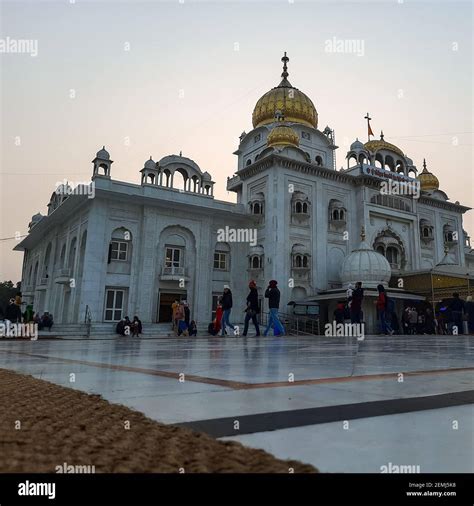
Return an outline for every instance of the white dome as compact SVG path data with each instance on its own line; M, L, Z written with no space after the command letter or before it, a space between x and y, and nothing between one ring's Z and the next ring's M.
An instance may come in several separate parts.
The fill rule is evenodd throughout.
M383 255L374 250L363 240L358 249L353 250L353 252L345 258L342 264L340 276L343 285L354 284L359 281L362 282L363 287L374 288L379 284L387 286L391 276L391 268L389 263Z
M151 169L155 169L156 167L156 162L153 161L151 157L150 158L150 159L145 162L144 167L144 168Z
M365 147L363 143L358 140L358 138L356 138L356 141L355 141L351 144L350 149L352 151L356 151L365 150Z
M106 149L105 151L105 146L103 146L103 148L99 150L96 154L96 157L104 160L108 160L110 159L110 155Z

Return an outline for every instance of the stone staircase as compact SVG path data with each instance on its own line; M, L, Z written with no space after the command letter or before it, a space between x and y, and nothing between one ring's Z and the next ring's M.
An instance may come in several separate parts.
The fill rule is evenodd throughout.
M45 330L39 331L39 338L57 338L68 339L87 338L88 329L84 323L74 324L54 324L51 331ZM140 337L144 339L149 338L167 338L173 336L170 323L148 323L143 325L144 331ZM90 330L90 339L110 339L120 337L115 333L116 323L92 323ZM208 336L207 329L207 325L198 325L198 337Z

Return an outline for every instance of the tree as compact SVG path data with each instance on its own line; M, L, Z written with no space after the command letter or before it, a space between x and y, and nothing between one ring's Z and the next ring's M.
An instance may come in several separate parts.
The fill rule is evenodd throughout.
M8 281L0 282L0 314L4 314L5 311L10 299L15 297L16 293L21 290L21 284L19 281L15 286L11 280Z

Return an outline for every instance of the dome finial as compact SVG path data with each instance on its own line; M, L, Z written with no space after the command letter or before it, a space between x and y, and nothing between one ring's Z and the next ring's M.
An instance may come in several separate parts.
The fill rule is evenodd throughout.
M361 233L360 235L362 243L364 241L365 241L366 236L365 231L365 226L362 226L361 229Z
M287 62L289 61L289 57L288 59L287 54L285 50L284 55L281 59L281 60L283 63L283 72L281 75L282 78L285 79L288 77L287 66Z
M382 141L384 141L384 135L383 130L381 130L380 139Z
M426 171L427 171L427 167L425 157L423 160L423 170Z

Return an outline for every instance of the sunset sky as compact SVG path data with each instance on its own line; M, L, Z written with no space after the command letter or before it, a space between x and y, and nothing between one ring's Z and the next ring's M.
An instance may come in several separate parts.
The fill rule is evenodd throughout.
M58 181L84 182L91 179L93 156L104 144L114 160L111 177L138 183L141 168L150 155L156 160L181 151L214 177L216 198L234 201L234 194L225 190L226 178L236 171L235 151L241 131L251 131L251 113L258 98L280 82L282 52L289 53L289 81L312 99L319 113L319 129L329 125L336 132L337 167L345 166L345 152L356 137L367 140L365 114L370 112L376 138L383 128L386 140L399 146L421 170L423 157L451 200L474 207L473 145L472 2L447 1L328 2L306 1L142 1L0 2L1 38L38 40L38 55L1 53L1 208L0 235L2 239L25 233L32 214L46 213L48 200ZM16 240L0 241L0 280L20 280L23 253L12 252ZM327 40L358 40L363 54L326 52ZM474 238L474 210L465 215L464 227Z

